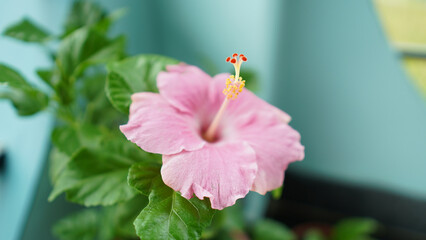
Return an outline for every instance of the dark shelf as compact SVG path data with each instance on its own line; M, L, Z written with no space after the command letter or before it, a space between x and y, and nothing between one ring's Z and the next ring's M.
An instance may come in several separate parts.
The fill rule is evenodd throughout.
M333 224L344 218L353 217L367 217L375 219L380 222L381 226L375 237L379 239L399 240L402 239L409 240L426 239L426 201L407 197L378 189L362 187L323 179L304 176L293 172L288 172L285 179L283 197L279 200L272 200L267 213L268 217L278 220L292 227L307 223L318 224Z

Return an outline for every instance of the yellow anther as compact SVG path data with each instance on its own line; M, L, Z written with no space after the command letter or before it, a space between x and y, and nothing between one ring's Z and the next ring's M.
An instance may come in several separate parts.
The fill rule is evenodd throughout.
M226 96L227 99L232 99L232 100L236 99L239 93L241 92L245 85L245 82L239 74L240 74L240 69L242 62L247 61L247 59L242 53L237 59L238 55L235 54L231 57L227 58L227 61L232 63L235 69L235 75L230 75L226 80L226 86L223 92Z

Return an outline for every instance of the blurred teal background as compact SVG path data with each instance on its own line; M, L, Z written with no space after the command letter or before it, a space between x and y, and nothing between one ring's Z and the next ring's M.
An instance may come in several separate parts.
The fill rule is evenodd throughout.
M0 141L7 151L6 167L0 174L0 238L7 240L20 239L30 211L37 188L40 175L46 161L50 144L50 132L53 120L48 113L39 114L33 117L22 118L17 115L9 102L0 101ZM9 24L20 20L23 16L28 16L53 31L61 29L61 22L57 19L62 19L67 10L65 5L57 1L43 1L8 0L0 2L0 29L1 33ZM40 48L8 39L2 36L0 40L0 61L16 67L35 84L40 84L34 71L36 67L50 64L48 57Z
M293 119L292 125L302 133L302 142L306 147L306 161L292 165L295 169L306 174L313 174L337 180L378 187L426 200L426 102L408 78L402 67L398 54L391 49L385 36L372 2L368 1L288 1L286 14L287 26L282 38L286 38L287 43L282 51L286 73L284 80L276 80L281 93L276 92L273 102L289 112Z
M256 71L261 82L260 96L288 112L293 118L291 125L302 133L302 142L306 147L306 158L303 162L292 164L291 169L301 173L384 189L426 200L426 114L425 101L407 78L396 53L389 46L371 1L367 0L341 1L337 0L259 1L169 1L127 1L98 1L111 10L127 6L128 14L114 26L114 33L125 33L128 37L128 50L129 54L148 53L165 54L202 67L211 73L229 71L230 67L224 61L225 57L235 52L247 54L249 60L246 66ZM47 112L27 119L18 117L8 102L0 101L0 140L8 149L7 169L0 176L0 230L2 239L50 239L46 210L48 206L45 194L49 192L46 175L43 171L49 148L49 132L54 121ZM39 0L2 0L0 4L0 30L26 16L52 32L59 32L71 1ZM20 69L23 74L35 83L40 83L34 73L35 67L48 66L49 61L44 52L35 46L0 37L0 61ZM38 223L23 233L27 219ZM55 203L59 210L66 205ZM43 190L36 194L37 187Z

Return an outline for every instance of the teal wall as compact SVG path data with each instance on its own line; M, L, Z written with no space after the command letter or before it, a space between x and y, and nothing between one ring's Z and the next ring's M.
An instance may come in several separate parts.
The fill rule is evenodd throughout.
M277 78L274 102L291 114L293 118L292 125L302 133L302 143L306 146L306 160L292 165L292 169L306 174L321 176L342 181L382 188L416 197L426 198L426 101L412 84L403 69L396 53L389 46L379 22L371 0L354 0L350 1L328 0L319 1L299 0L287 2L286 14L287 28L280 38L287 41L281 51L287 58L281 63L286 73L284 77Z
M166 54L192 64L199 65L211 73L226 72L233 70L232 66L225 62L226 57L236 52L243 53L248 57L248 61L243 65L243 69L247 67L256 70L261 79L260 95L268 99L272 92L272 83L274 64L278 56L277 50L279 30L285 26L280 17L284 11L284 1L278 0L262 1L247 1L243 0L233 1L226 0L204 1L195 0L175 1L161 0L153 4L158 11L158 40L162 47L162 53ZM209 68L212 64L215 68Z
M53 121L52 117L47 112L35 116L22 118L16 115L15 111L7 101L0 101L0 141L7 151L6 169L0 173L0 239L15 240L20 238L33 202L33 197L37 189L39 178L48 153L49 145L50 131ZM57 20L62 18L66 11L66 5L54 0L36 0L32 1L18 0L1 0L0 5L0 32L4 30L7 25L20 20L23 16L28 16L37 21L40 25L53 31L58 31L61 23ZM50 62L42 49L30 44L22 44L16 41L0 36L0 62L6 63L19 69L24 76L35 84L40 84L34 71L36 67L49 66Z

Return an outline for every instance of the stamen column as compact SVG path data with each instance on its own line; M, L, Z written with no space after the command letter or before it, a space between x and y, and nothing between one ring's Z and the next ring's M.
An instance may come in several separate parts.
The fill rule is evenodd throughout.
M224 113L228 105L230 100L235 100L240 92L241 92L245 85L245 81L240 76L240 68L242 63L248 60L242 53L237 61L238 54L234 53L232 57L228 57L225 61L230 62L234 65L235 73L235 77L231 74L230 78L226 79L226 86L223 92L225 94L225 98L219 110L216 114L212 122L204 135L205 139L210 142L214 141L215 136L217 128Z

